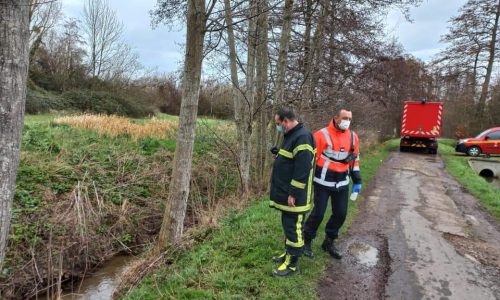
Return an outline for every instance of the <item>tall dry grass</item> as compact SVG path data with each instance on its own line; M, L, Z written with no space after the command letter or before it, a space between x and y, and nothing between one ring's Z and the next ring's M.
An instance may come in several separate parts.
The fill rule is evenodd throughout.
M135 140L148 137L164 139L174 138L178 127L178 125L175 121L159 120L154 117L148 120L143 124L132 123L129 118L118 116L98 115L84 114L84 115L61 117L54 120L55 124L64 124L79 128L94 130L103 135L112 136L128 135Z

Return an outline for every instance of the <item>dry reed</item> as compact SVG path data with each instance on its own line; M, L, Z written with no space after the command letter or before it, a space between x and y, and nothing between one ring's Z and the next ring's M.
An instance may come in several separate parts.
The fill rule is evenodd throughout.
M113 137L123 135L129 135L132 139L136 140L149 137L163 139L174 138L177 127L177 122L171 121L159 120L154 117L148 120L143 124L132 123L128 118L112 115L113 116L103 115L97 115L83 114L85 115L61 117L54 120L56 124L65 124L73 127L85 129L94 130L100 134Z

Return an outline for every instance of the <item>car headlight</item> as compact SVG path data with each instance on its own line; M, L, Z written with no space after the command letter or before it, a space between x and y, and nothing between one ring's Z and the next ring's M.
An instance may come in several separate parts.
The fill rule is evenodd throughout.
M468 142L468 139L460 139L458 143L460 144Z

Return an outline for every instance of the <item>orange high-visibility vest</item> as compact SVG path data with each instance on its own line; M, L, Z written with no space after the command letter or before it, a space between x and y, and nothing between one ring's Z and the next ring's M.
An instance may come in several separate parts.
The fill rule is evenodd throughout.
M338 188L349 184L349 171L353 172L360 171L359 150L359 140L356 133L351 134L349 129L342 132L335 127L332 120L328 126L314 133L315 142L317 146L316 163L316 172L314 182L327 187L334 187ZM350 155L352 145L354 148L351 154L355 156L352 162L346 163L344 160ZM337 178L335 181L327 180L332 177Z

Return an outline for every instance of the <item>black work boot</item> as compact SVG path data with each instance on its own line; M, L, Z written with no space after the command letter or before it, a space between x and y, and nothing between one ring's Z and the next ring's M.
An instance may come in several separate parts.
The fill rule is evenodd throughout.
M285 262L285 258L287 253L285 252L287 251L284 252L278 256L273 256L272 259L273 262L279 263L281 264Z
M299 256L294 255L294 256L291 255L287 253L285 257L285 261L280 265L278 269L273 270L272 273L275 276L280 277L284 277L289 276L300 273L298 263Z
M335 246L334 239L326 237L324 241L321 247L322 247L322 249L330 254L333 258L337 259L341 259L343 257Z
M312 240L310 239L305 239L304 241L304 245L303 252L304 256L311 258L314 258L314 254L312 250Z

